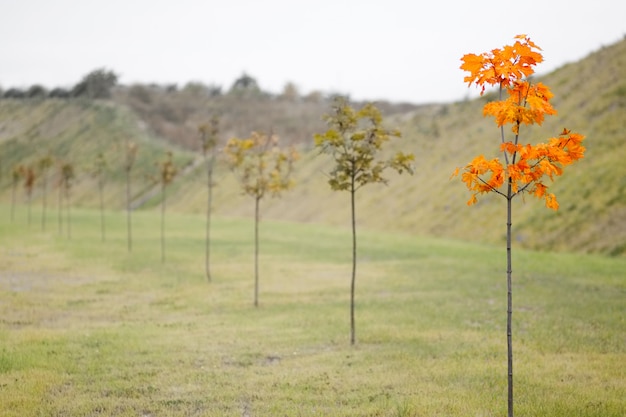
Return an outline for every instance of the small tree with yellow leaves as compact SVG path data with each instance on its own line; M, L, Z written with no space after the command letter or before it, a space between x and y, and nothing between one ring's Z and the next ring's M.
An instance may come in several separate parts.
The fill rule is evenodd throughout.
M284 191L290 189L293 185L291 178L293 163L299 157L294 148L282 149L278 146L278 137L272 134L267 135L262 133L252 132L251 137L246 139L233 138L228 141L224 150L231 168L235 173L241 185L244 194L251 196L255 202L255 225L254 238L255 242L254 267L255 284L254 289L254 306L258 307L259 277L259 236L260 202L265 195L269 193L273 196L278 196Z
M331 155L336 164L334 169L330 172L329 184L332 190L341 190L350 192L351 202L352 244L352 265L350 315L350 338L351 344L355 344L356 340L355 319L355 294L357 249L355 197L357 190L370 183L388 183L382 173L389 168L400 173L407 172L412 174L413 170L411 165L415 155L399 152L389 158L384 158L379 155L385 143L389 142L392 138L402 136L398 130L390 130L383 127L381 112L372 104L367 104L357 111L350 106L344 98L338 97L335 101L332 114L325 116L329 129L323 134L314 135L315 146L319 148L320 152Z
M512 202L515 197L527 193L544 200L547 207L557 211L558 205L555 195L549 192L545 181L561 175L564 167L582 158L585 150L581 143L585 136L564 129L559 136L551 138L547 142L534 145L520 142L520 129L522 125L542 124L545 115L555 115L556 111L549 102L553 95L543 83L532 84L527 78L534 73L534 66L543 61L540 48L525 35L518 35L514 44L479 55L469 54L462 57L461 69L469 73L464 80L481 88L481 96L487 86L497 86L499 90L499 100L487 103L484 107L483 114L493 116L500 131L499 148L505 163L498 158L488 159L481 154L464 167L461 179L472 193L468 206L476 203L478 195L491 192L503 197L507 203L506 237L507 255L507 342L508 376L508 416L513 417L513 362L512 339L512 261L511 252L512 230ZM505 134L504 125L511 125L510 134ZM507 97L503 99L503 92L507 92Z

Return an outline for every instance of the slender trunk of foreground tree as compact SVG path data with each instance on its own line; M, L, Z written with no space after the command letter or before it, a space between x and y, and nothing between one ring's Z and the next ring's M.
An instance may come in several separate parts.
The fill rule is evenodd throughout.
M512 255L511 251L512 219L512 197L513 199L511 182L509 179L507 198L507 350L508 372L508 417L513 417L513 359L512 336Z

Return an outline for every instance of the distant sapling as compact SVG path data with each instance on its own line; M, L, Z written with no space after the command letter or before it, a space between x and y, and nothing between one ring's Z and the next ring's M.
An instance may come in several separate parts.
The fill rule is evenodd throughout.
M397 130L390 130L383 127L381 112L372 104L367 104L358 111L352 108L344 98L339 97L334 101L333 112L325 117L329 129L323 134L316 134L314 138L316 147L323 153L331 155L336 165L329 175L329 185L333 191L349 191L351 200L352 248L352 271L350 296L350 338L351 344L355 344L356 340L355 317L355 291L357 256L356 218L355 197L357 190L370 183L388 183L382 173L389 168L400 173L407 172L413 174L412 163L415 155L398 152L393 157L385 157L379 154L383 151L383 146L393 138L399 138L402 134Z
M213 179L213 173L217 152L217 147L219 128L219 118L215 115L211 120L209 124L202 124L198 129L200 135L201 147L206 166L207 178L207 201L206 224L205 247L205 271L207 280L211 282L210 263L210 233L211 223L212 201Z
M104 189L106 177L107 167L107 162L105 158L103 153L99 153L96 158L96 160L93 169L93 174L97 180L99 196L100 213L101 233L101 239L104 243L106 234L105 220L104 205Z
M228 141L224 150L228 158L228 162L231 168L236 174L244 193L254 198L255 204L255 231L254 235L255 245L254 263L255 269L254 306L258 307L259 277L259 238L260 202L265 195L270 192L272 196L278 196L284 191L289 189L294 185L291 176L293 163L298 159L298 154L294 148L282 149L278 146L278 137L272 134L267 135L262 133L253 132L250 138L244 139L233 138Z
M49 168L53 165L53 158L48 155L41 158L38 162L38 167L40 171L41 184L42 190L42 211L41 228L44 232L46 228L47 210L47 180Z
M66 230L68 239L71 238L71 226L70 193L73 179L75 178L75 172L73 164L69 162L62 163L60 168L61 172L61 186L64 191L66 204L67 224L67 228Z
M132 197L131 190L131 174L135 161L138 149L137 145L132 142L127 142L125 149L125 161L124 168L126 176L126 192L127 226L127 243L128 253L132 252L132 223L131 210L132 212L131 201Z
M27 212L28 212L27 220L29 227L31 224L32 202L32 195L34 187L37 177L36 171L32 167L28 166L21 166L21 177L23 178L23 182L24 188L26 192L27 198L28 208Z
M13 167L12 172L12 186L11 209L10 215L12 223L14 221L14 217L16 201L16 194L18 185L23 173L24 169L22 165L18 165Z
M177 173L177 169L173 162L172 158L173 156L171 152L167 152L165 160L159 163L159 182L161 186L162 201L161 202L161 261L165 263L165 222L166 200L166 188L173 180Z

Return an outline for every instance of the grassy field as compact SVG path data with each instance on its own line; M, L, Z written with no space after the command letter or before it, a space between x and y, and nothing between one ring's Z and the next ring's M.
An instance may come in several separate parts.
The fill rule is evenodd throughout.
M33 207L33 225L26 225L25 208L20 206L12 223L7 205L0 205L0 415L7 416L453 416L498 417L506 414L506 312L505 251L500 248L408 235L360 232L357 286L357 345L349 346L350 233L347 228L264 221L261 226L260 308L253 308L253 222L247 219L214 218L211 284L204 275L204 217L173 214L166 217L167 249L166 263L161 262L159 211L133 213L133 253L126 250L125 212L108 212L106 241L101 240L98 211L73 211L71 239L58 233L55 214L51 212L46 233L40 230L38 207ZM516 416L621 417L626 414L626 259L514 250L514 333Z

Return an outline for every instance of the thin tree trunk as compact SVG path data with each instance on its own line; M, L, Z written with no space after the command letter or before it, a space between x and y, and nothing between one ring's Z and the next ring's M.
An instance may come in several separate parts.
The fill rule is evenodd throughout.
M29 193L27 198L28 202L28 225L30 228L31 223L32 205L32 198L31 193Z
M41 227L42 231L45 231L46 227L46 219L47 197L47 183L45 173L42 176L42 217L41 222L42 220Z
M259 216L260 208L260 197L256 197L255 202L255 253L254 257L255 269L254 273L255 273L254 303L254 307L258 307L259 280L259 264L258 260L259 256L259 222L260 214Z
M351 206L352 228L352 239L353 243L352 264L351 289L350 310L351 334L350 340L352 345L356 344L355 313L355 292L356 270L357 245L355 211L355 197L354 180L353 182L351 192Z
M509 179L507 198L507 352L508 374L508 417L513 417L513 359L512 336L512 252L511 247L512 241L511 237L512 233L512 187L511 182Z
M66 202L67 222L67 238L71 240L71 213L70 194L70 190L68 187L66 190Z
M59 186L58 203L57 208L58 206L58 234L62 236L63 226L63 188L64 186L62 182L61 182Z
M514 417L513 404L513 359L512 336L512 200L514 195L512 191L512 180L509 176L508 180L506 200L507 199L507 256L507 350L507 382L508 392L507 396L508 410L508 417ZM504 128L502 125L500 129L501 139L501 143L505 142ZM509 165L509 157L507 152L503 152L506 164ZM499 93L499 100L502 100L502 93L503 91L502 84L500 84ZM517 144L518 136L516 135L515 143ZM515 161L515 154L513 157L513 164Z
M103 199L104 184L102 178L100 178L98 182L99 189L100 205L101 228L101 239L103 243L105 240L105 227L104 206L104 197Z
M161 214L161 260L163 264L165 261L165 221L166 199L166 186L164 182L162 185L162 202L161 209L162 207Z
M127 199L127 241L128 253L132 252L132 233L131 210L131 194L130 175L130 171L131 170L127 169L127 185L126 189Z
M16 200L16 186L14 183L12 190L11 210L11 222L14 222L14 216Z
M210 263L210 231L211 223L212 201L212 179L213 161L212 157L211 160L207 159L207 178L208 194L207 209L206 226L205 249L205 265L206 277L209 283L211 282Z

